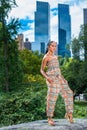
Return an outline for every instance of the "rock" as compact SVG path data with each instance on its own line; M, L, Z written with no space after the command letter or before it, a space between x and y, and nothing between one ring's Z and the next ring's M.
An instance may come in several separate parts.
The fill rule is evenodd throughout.
M87 119L74 119L74 123L70 123L65 119L54 119L56 125L54 126L50 126L47 122L47 120L40 120L27 123L25 123L9 126L0 128L0 130L87 130Z

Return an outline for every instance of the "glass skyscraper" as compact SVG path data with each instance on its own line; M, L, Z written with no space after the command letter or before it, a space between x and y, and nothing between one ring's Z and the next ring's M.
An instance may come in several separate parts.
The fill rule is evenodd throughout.
M82 11L84 11L84 24L87 24L87 8L86 8Z
M69 12L69 5L63 4L58 4L58 55L61 55L63 57L67 55L70 57L71 55L71 53L69 49L69 46L68 46L71 42L71 18Z
M36 4L35 20L35 41L37 45L37 50L38 48L39 52L41 52L41 48L44 48L42 47L40 46L42 45L43 46L44 45L40 43L45 43L45 49L48 42L50 39L50 7L48 2L43 2L37 1Z
M45 43L43 42L41 42L41 53L43 53L44 55L45 51Z

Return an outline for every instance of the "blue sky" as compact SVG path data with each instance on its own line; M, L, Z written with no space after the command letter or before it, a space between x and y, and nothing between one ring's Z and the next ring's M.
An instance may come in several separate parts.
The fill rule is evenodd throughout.
M29 39L32 43L34 40L34 13L36 9L36 1L42 1L49 2L51 11L51 31L50 29L51 36L51 40L53 40L58 41L58 37L57 33L58 33L57 31L58 25L57 8L59 3L64 4L69 4L70 6L71 23L71 28L72 38L75 37L77 37L79 33L80 29L80 27L83 23L83 8L87 8L87 0L16 0L17 5L19 6L13 9L12 10L9 16L10 17L12 17L19 18L21 23L22 23L23 27L21 28L23 29L19 31L24 34L24 38L29 38Z

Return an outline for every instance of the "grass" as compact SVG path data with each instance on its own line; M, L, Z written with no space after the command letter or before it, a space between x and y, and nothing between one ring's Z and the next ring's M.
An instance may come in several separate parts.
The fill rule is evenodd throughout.
M87 118L87 101L80 101L76 100L74 103L74 118Z

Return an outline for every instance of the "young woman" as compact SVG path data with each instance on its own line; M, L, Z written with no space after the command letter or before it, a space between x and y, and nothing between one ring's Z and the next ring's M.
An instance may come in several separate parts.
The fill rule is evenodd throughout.
M71 89L69 87L68 83L64 78L61 73L59 66L58 58L55 54L57 43L54 41L50 41L48 44L47 51L43 58L41 66L41 70L40 71L42 75L46 78L46 82L48 87L47 98L47 105L46 110L48 119L48 123L51 125L55 125L55 123L52 118L54 114L55 106L58 95L60 93L63 98L64 98L66 111L65 118L69 120L69 122L73 123L73 93ZM45 73L45 69L47 66L47 70Z

